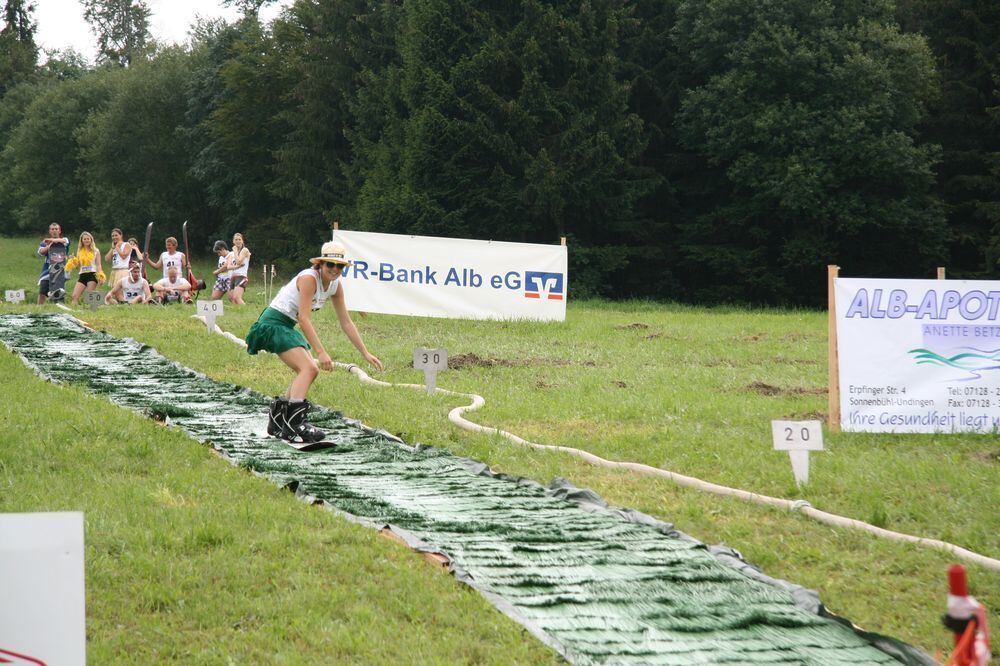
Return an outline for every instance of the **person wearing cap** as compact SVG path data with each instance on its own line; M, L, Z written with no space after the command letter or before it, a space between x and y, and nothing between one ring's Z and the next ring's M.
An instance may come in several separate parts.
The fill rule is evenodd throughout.
M382 361L368 351L347 310L341 279L343 268L350 265L343 246L335 242L326 242L322 247L320 256L310 259L311 267L301 271L280 290L250 329L246 337L248 354L266 351L274 353L296 373L286 394L275 398L270 407L267 430L269 435L295 442L316 442L324 440L325 432L306 422L309 404L306 396L320 369L328 371L333 370L333 364L320 339L311 320L311 312L319 310L328 299L337 313L341 329L366 360L379 370L383 369ZM318 357L314 359L308 349L314 349ZM296 323L301 327L301 334L295 327Z

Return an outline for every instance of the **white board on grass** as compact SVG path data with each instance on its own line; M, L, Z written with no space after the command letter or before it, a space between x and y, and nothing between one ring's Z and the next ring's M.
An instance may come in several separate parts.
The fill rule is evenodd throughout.
M0 663L83 666L86 660L84 565L84 529L83 514L78 512L0 514L0 646Z

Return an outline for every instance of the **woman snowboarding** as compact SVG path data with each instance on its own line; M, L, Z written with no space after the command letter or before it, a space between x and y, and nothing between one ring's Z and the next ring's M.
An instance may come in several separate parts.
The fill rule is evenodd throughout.
M262 350L274 353L296 373L286 394L275 399L270 406L267 433L294 443L321 442L326 433L307 422L308 403L306 396L320 369L328 371L334 369L331 358L324 348L311 320L311 313L321 308L326 301L330 300L337 314L341 329L366 360L379 370L383 369L382 361L368 351L346 308L341 274L344 267L350 265L343 246L334 242L325 242L319 256L310 259L311 267L301 271L281 289L250 329L246 338L248 353L255 354ZM316 350L317 358L313 359L309 348ZM295 328L296 322L301 328L301 333Z

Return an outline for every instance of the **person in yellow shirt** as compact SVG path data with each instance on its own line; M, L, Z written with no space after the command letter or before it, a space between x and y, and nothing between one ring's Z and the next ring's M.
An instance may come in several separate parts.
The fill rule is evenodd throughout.
M78 280L73 290L71 301L73 305L77 305L84 291L94 291L100 283L104 282L105 276L102 269L100 250L96 245L92 233L84 231L80 237L77 252L67 261L66 268L67 272L79 267L79 275Z

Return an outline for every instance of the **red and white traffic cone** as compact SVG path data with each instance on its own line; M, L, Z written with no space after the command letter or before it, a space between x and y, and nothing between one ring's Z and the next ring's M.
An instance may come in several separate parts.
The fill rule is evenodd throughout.
M965 568L956 564L948 568L949 588L947 611L943 618L944 625L954 633L955 648L947 662L947 666L987 666L990 659L989 632L986 620L985 608L969 594Z

